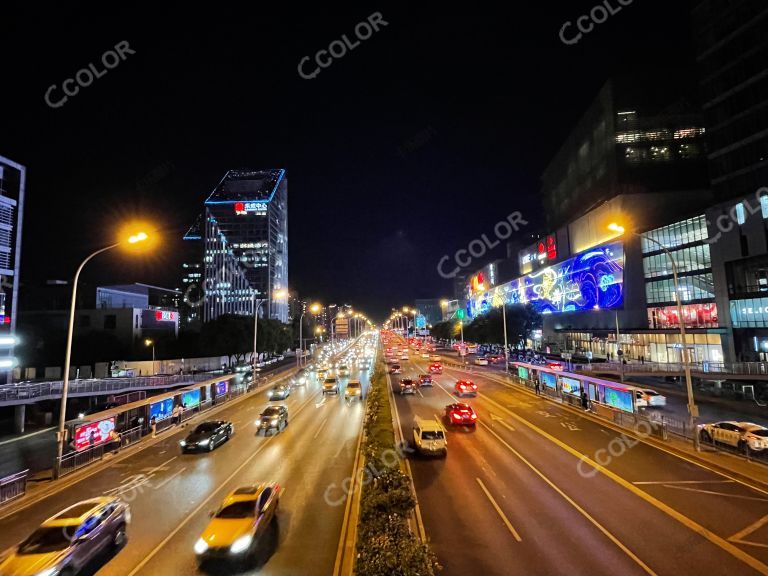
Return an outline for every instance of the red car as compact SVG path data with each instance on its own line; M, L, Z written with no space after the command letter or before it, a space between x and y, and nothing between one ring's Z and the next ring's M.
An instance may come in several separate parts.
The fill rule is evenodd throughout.
M445 415L449 424L456 425L466 425L475 426L477 421L477 415L472 408L472 407L464 403L456 403L445 406Z
M443 370L442 365L439 363L432 363L428 368L429 372L433 374L442 374Z
M456 395L460 397L466 395L471 395L476 396L478 388L476 384L469 380L458 380L455 385L455 391Z
M422 386L432 386L433 382L432 378L430 374L421 374L419 377L419 385Z

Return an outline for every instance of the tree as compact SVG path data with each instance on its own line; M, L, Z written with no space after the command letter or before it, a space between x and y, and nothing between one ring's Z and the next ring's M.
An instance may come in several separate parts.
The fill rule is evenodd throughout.
M435 338L444 340L448 340L454 338L458 335L459 331L458 325L456 321L445 321L435 324L430 330L430 334Z
M541 327L541 316L531 304L515 304L506 306L506 313L507 335L509 343L515 346L524 345L525 341L531 337L534 330ZM478 316L468 325L464 329L465 339L471 342L500 344L504 342L504 322L501 308L493 308L486 313Z
M244 361L247 353L252 352L253 344L253 319L247 316L233 315L223 315L202 325L199 343L201 351L208 356L227 356L230 363Z

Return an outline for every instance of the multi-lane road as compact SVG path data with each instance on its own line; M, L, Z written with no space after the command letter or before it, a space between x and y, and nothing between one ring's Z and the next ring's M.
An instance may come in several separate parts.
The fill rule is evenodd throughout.
M714 575L768 574L768 493L624 435L611 427L513 386L491 370L474 368L472 375L448 367L432 388L420 388L415 396L393 394L399 423L408 439L414 417L441 418L446 405L457 401L452 390L458 377L471 377L479 386L479 396L462 400L472 405L480 417L476 429L447 427L448 453L446 458L409 457L425 531L447 576L470 573L493 575L603 574ZM411 355L412 361L401 362L404 374L391 377L397 391L397 379L426 372L428 361Z
M210 453L180 454L179 442L189 431L188 426L172 430L155 443L76 482L61 480L63 489L5 517L0 510L0 551L9 548L34 530L45 518L77 501L104 494L120 495L131 503L132 513L128 544L114 556L103 556L89 566L86 574L130 575L164 575L200 573L192 547L225 495L236 487L263 481L277 481L284 488L276 521L268 538L260 544L256 565L246 570L269 575L333 574L345 511L344 480L351 475L363 414L363 404L344 400L344 387L348 379L342 377L339 396L322 396L319 384L314 377L306 386L296 387L283 403L289 407L289 425L283 431L266 437L256 434L255 423L261 410L270 403L266 392L247 396L208 411L203 418L233 421L235 436ZM209 566L205 569L228 574L239 573L230 566ZM359 378L367 391L368 372L350 375Z

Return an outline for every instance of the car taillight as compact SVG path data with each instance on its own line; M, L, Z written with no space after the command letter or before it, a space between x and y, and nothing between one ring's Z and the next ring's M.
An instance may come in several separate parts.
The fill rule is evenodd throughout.
M457 420L461 420L462 419L461 415L455 412L452 412L451 415L451 417Z
M472 413L470 417L471 417L471 419L475 420L477 417L478 416L474 413Z

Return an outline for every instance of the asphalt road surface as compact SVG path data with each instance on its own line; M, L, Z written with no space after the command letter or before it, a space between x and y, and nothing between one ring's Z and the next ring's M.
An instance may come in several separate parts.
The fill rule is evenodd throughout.
M446 576L472 573L490 575L637 575L641 574L718 576L768 573L768 494L652 446L624 437L617 431L503 382L501 376L483 368L470 376L479 385L478 397L462 399L473 406L480 419L476 429L447 426L448 454L444 459L412 456L410 463L424 526ZM442 419L445 405L457 401L452 393L456 379L467 374L448 368L432 388L421 388L415 396L394 395L400 423L406 438L410 437L413 417ZM413 377L426 371L427 361L412 354L400 377ZM591 463L596 460L603 465L599 470Z
M343 394L347 378L341 379L340 396L322 397L318 381L314 378L306 386L296 387L284 402L289 408L289 426L283 431L267 437L255 434L255 422L261 410L270 403L266 392L228 403L207 413L206 418L228 420L235 424L235 436L210 453L180 454L179 441L190 431L188 427L176 429L161 441L109 466L47 498L5 518L0 511L0 550L10 547L28 535L44 519L77 501L102 494L118 494L131 503L132 513L128 544L114 556L104 556L91 564L85 574L122 575L201 574L193 552L193 545L225 495L236 487L262 481L278 481L284 490L274 528L260 544L256 564L242 569L228 565L205 566L208 573L278 575L331 574L334 567L346 501L341 483L351 474L363 413L362 403L344 401ZM368 385L367 371L351 375L361 379L366 393Z

